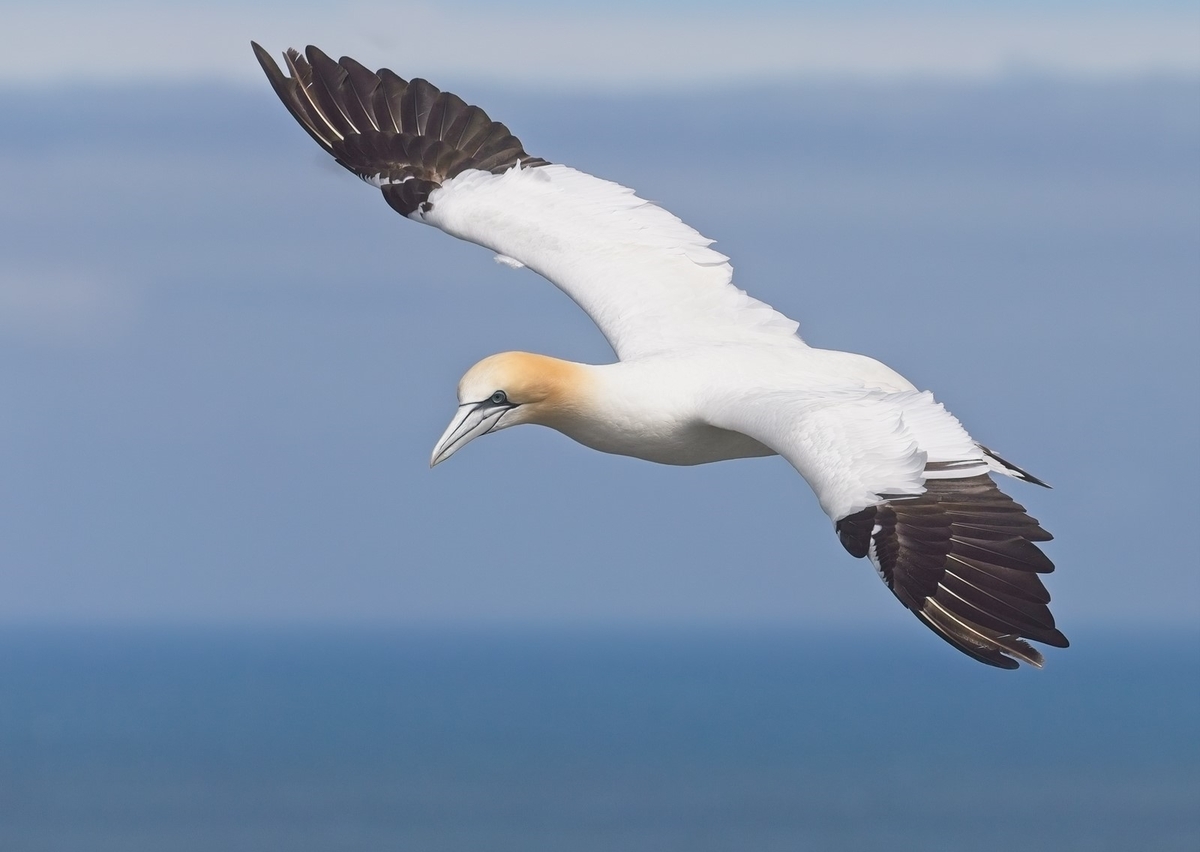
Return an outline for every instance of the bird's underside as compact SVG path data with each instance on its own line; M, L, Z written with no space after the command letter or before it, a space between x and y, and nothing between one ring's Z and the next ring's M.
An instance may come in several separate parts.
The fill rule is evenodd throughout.
M674 217L624 188L527 154L519 140L481 109L420 79L406 81L385 68L374 73L348 57L335 61L314 47L285 53L286 75L257 43L253 50L279 98L303 128L343 166L380 190L388 204L399 213L490 248L511 265L529 266L567 293L590 315L624 362L651 362L662 353L741 346L813 360L790 320L735 288L727 259L707 247L710 242ZM1054 568L1037 544L1052 537L992 481L992 472L1044 484L974 442L929 394L871 383L871 364L837 391L846 404L809 406L815 426L801 428L778 411L751 418L741 409L703 421L716 429L746 436L751 452L738 445L737 454L780 453L812 484L849 554L869 559L894 595L927 626L962 652L989 665L1017 669L1020 660L1040 667L1043 658L1026 640L1067 648L1067 639L1056 629L1041 576ZM570 434L554 417L531 414L539 404L490 378L471 399L460 399L461 442L516 422L541 422ZM831 411L861 411L841 421ZM608 449L601 438L589 445Z

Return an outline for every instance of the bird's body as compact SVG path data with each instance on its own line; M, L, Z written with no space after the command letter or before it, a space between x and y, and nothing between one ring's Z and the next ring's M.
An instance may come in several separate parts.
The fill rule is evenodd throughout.
M347 168L379 190L400 214L492 249L503 264L530 267L569 294L595 321L619 357L613 364L583 365L531 353L507 352L480 361L459 382L459 411L433 451L435 465L481 434L524 423L548 426L593 449L677 466L779 454L811 485L847 551L870 560L897 598L947 641L982 662L1013 669L1019 659L1040 666L1042 657L1024 639L1065 647L1068 641L1055 627L1039 575L1054 567L1035 544L1051 536L995 486L992 472L1043 484L974 441L950 413L892 369L866 356L809 347L796 333L797 323L733 286L731 265L699 232L622 186L527 155L519 141L480 110L422 80L405 81L385 69L373 73L347 57L335 62L315 48L286 54L290 78L255 44L255 52L281 100L310 135Z
M693 465L733 459L774 455L778 452L741 433L716 425L722 411L752 406L757 401L784 394L799 409L827 405L831 393L916 390L899 375L874 359L848 353L800 346L770 348L731 344L687 347L649 357L599 365L572 365L577 370L565 373L587 390L577 407L567 409L573 413L586 405L586 413L548 424L591 449L672 465Z
M739 380L754 374L743 371L745 364L732 364L718 350L696 353L700 358L665 356L611 364L590 365L559 362L565 385L556 405L529 422L552 427L590 449L671 465L695 465L725 460L773 455L775 451L740 433L718 428L708 421L704 395L722 388L735 391ZM706 363L709 369L696 369Z

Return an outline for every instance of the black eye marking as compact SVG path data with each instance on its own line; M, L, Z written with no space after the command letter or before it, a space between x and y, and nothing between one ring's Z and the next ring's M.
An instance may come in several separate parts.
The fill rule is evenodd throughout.
M496 405L502 405L507 403L508 399L506 393L502 390L497 390L490 398L491 402Z

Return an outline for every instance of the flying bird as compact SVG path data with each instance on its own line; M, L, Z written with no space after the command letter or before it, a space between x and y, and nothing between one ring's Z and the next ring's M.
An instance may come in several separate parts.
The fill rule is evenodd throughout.
M1053 537L995 484L993 473L1045 485L974 440L941 404L884 364L866 356L810 347L797 335L797 323L734 286L729 259L710 247L713 242L631 189L528 154L503 123L422 79L404 80L388 69L373 72L348 57L335 61L315 47L284 53L287 75L257 43L251 46L276 93L299 124L344 167L378 189L395 212L492 250L503 263L536 271L572 298L599 327L619 360L595 366L517 351L492 355L472 367L458 383L458 410L432 453L431 466L444 461L477 437L523 423L550 426L589 448L676 466L779 454L809 483L847 552L870 561L894 596L940 637L980 662L1008 669L1044 661L1028 640L1065 649L1068 639L1056 628L1041 575L1054 567L1037 545Z

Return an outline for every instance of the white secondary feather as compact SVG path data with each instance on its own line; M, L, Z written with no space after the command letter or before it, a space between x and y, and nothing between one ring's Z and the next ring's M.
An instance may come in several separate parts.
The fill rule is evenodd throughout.
M667 211L637 196L632 190L561 165L548 165L530 169L514 168L500 175L477 170L465 171L429 194L429 210L415 210L410 217L495 251L499 255L535 270L568 294L593 319L622 361L700 344L754 342L763 345L802 345L796 335L797 323L733 286L729 259L710 247L711 242Z
M786 458L811 486L826 514L835 521L875 504L890 495L916 495L925 492L926 468L930 463L955 464L954 477L974 476L989 470L982 450L953 416L926 391L832 390L827 386L818 390L786 389L775 392L759 392L728 400L712 409L709 420L715 426L748 435Z

